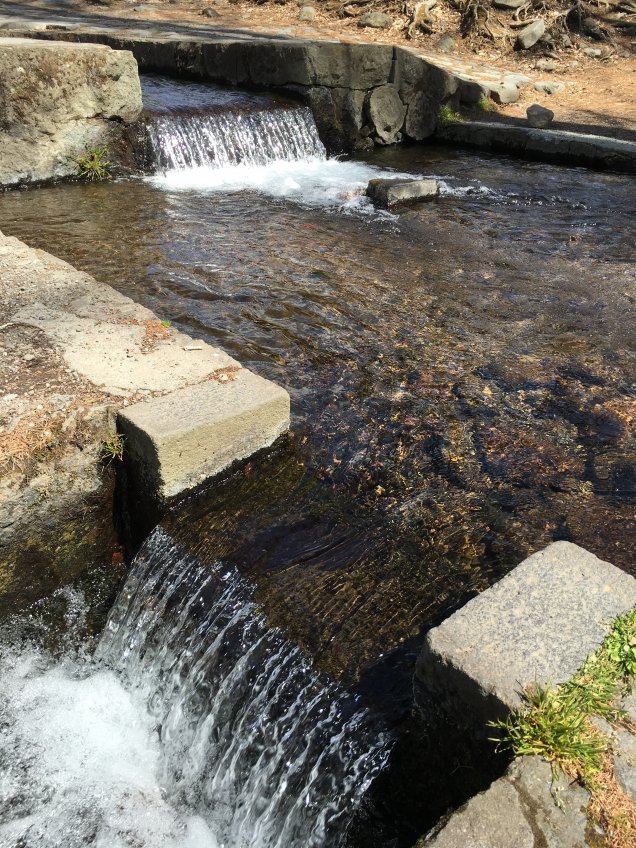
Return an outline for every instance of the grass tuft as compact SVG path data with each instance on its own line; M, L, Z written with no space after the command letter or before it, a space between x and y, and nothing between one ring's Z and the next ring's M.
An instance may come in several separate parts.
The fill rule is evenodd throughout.
M631 686L636 675L636 609L616 619L605 642L584 664L571 680L556 688L535 688L524 693L524 705L510 714L506 720L489 723L500 732L493 740L499 749L510 749L516 756L539 755L569 776L582 782L591 793L589 814L605 830L610 848L627 848L636 844L636 810L618 785L614 773L609 740L591 721L596 716L614 723L623 722L625 717L617 705L619 696Z
M125 442L125 437L120 434L114 434L102 444L101 460L108 465L115 460L122 461L123 457Z
M437 119L438 125L445 126L454 123L462 122L463 118L460 114L447 104L442 104L439 109Z
M84 156L80 157L77 161L80 171L79 176L86 181L104 181L110 178L110 163L107 158L108 152L107 147L98 147L94 148L86 148Z
M495 105L491 99L483 95L476 103L476 109L483 112L490 112L495 111Z

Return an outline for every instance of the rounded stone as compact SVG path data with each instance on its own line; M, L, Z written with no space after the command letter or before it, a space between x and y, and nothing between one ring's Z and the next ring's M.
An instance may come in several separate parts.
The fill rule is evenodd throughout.
M394 143L403 125L407 109L405 105L400 98L397 87L391 84L376 87L368 96L366 107L369 120L379 140L386 144Z

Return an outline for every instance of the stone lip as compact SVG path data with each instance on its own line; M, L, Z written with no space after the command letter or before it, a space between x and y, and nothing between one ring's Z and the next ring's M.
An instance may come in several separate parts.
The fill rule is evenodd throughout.
M549 161L560 161L596 168L630 172L636 172L636 143L624 140L554 129L542 129L509 124L475 121L465 121L437 127L436 137L446 142L502 152L527 158L533 158Z
M270 446L290 428L290 401L288 393L280 387L245 369L240 368L227 374L165 395L144 400L118 412L118 428L126 436L127 462L137 465L160 499L172 498L198 486L227 468L234 462L248 457Z
M448 707L459 714L472 711L472 719L482 723L501 716L522 704L521 693L526 686L558 685L571 678L589 655L601 645L614 619L636 605L636 579L574 544L557 542L527 559L495 585L472 600L429 633L417 663L417 679L430 693L443 692Z
M46 41L16 37L1 38L0 43L0 101L4 105L0 130L0 185L10 186L26 183L36 183L76 175L79 170L77 162L87 148L108 146L110 162L119 155L118 150L126 147L126 126L134 122L142 112L141 92L136 61L130 52L113 50L107 46Z
M403 203L429 201L439 196L439 183L433 179L411 179L397 178L395 179L374 179L369 181L366 191L367 195L377 207L388 208Z

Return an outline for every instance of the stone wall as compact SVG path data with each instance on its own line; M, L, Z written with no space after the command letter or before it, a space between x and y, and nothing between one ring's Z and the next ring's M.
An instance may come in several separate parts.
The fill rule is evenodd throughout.
M136 62L130 52L112 50L108 46L62 43L20 38L0 38L0 185L8 186L67 177L79 173L77 161L87 149L107 145L111 160L121 142L126 126L132 124L141 113L141 93Z
M440 105L449 101L456 105L461 95L463 82L452 74L429 63L409 49L383 44L342 42L250 35L234 38L218 35L203 39L115 34L85 29L64 33L37 33L38 38L62 38L66 40L100 43L133 53L141 71L208 80L216 83L293 92L311 106L323 142L332 153L400 142L403 138L420 141L434 133Z

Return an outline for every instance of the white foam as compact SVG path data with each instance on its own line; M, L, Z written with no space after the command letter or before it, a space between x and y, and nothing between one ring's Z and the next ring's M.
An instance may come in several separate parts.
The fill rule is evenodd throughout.
M169 170L149 178L152 183L162 188L173 191L225 192L254 191L273 197L289 199L313 206L356 208L372 208L364 193L369 180L376 178L413 177L411 175L380 169L362 162L344 161L334 158L297 161L274 161L258 167L243 165L220 167L201 167Z
M33 649L2 656L3 671L0 686L0 757L3 762L0 797L0 845L34 848L76 848L90 844L100 848L129 848L140 845L167 848L218 848L217 840L204 821L196 816L180 814L164 797L160 781L160 744L157 729L145 705L123 687L113 672L97 669L86 661L68 659L55 666Z

